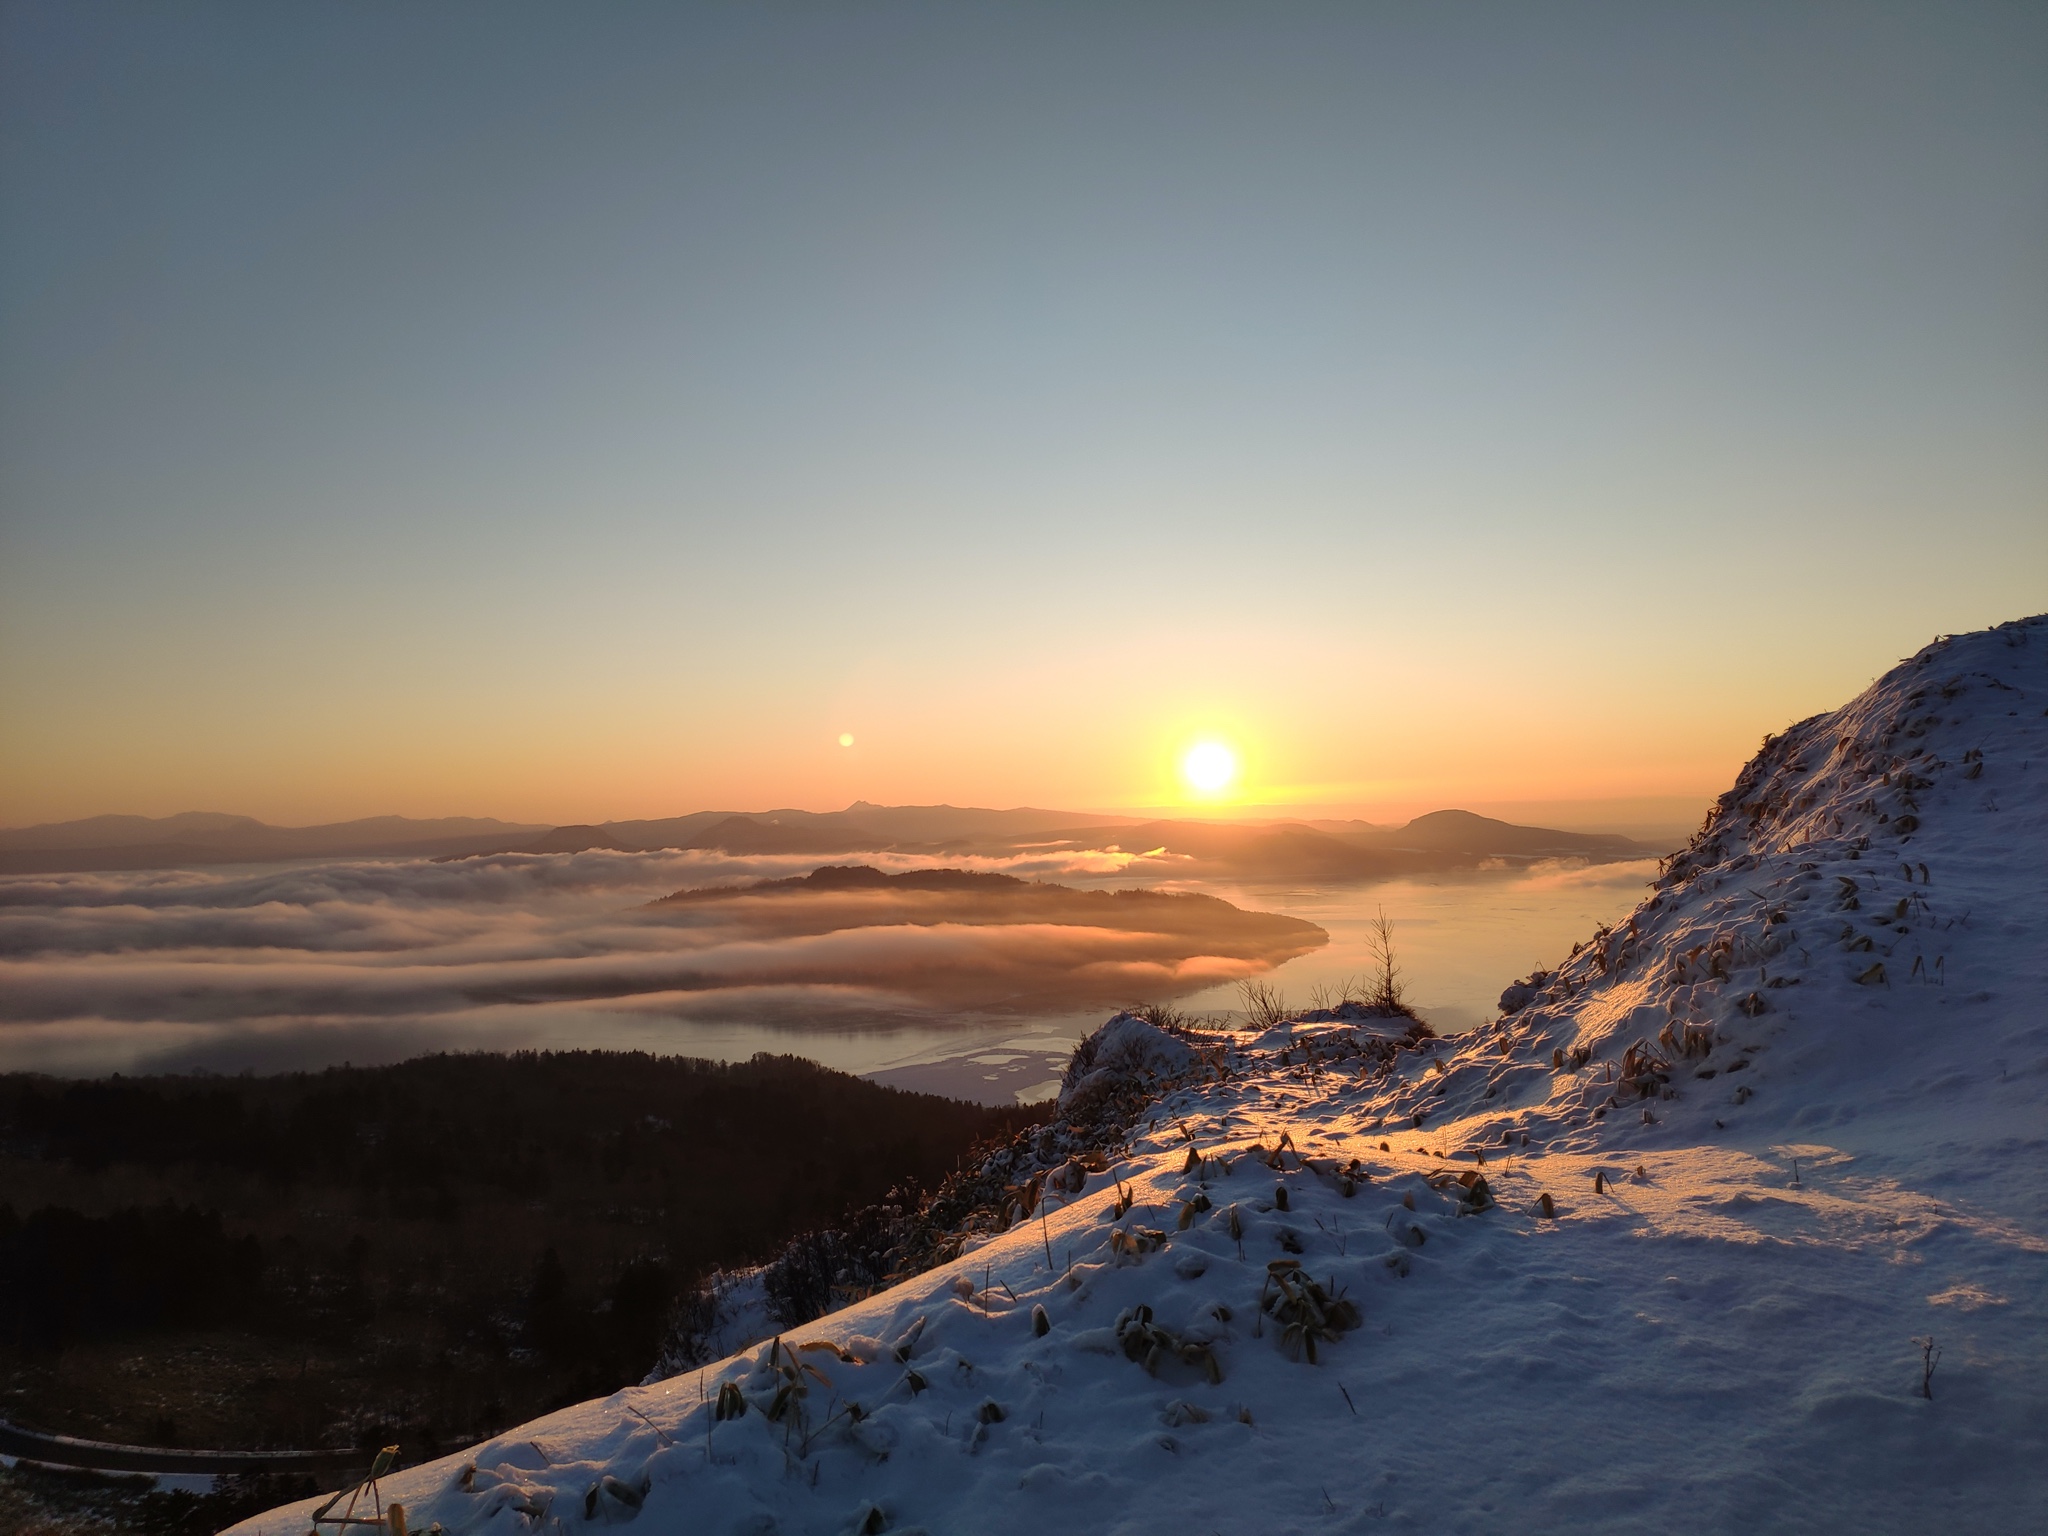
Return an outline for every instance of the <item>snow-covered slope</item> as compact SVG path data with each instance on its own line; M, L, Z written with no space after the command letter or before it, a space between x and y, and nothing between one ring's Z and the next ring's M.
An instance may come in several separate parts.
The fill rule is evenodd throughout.
M1846 707L1772 738L1633 918L1507 994L1502 1019L1457 1041L1408 1043L1337 1020L1283 1027L1256 1040L1186 1037L1156 1051L1120 1020L1118 1055L1185 1063L1118 1164L1046 1179L1034 1214L958 1259L747 1354L574 1408L386 1482L420 1528L509 1533L632 1522L647 1532L1846 1530L1987 1531L2030 1528L2048 1499L2048 619L1930 645ZM303 1505L243 1527L297 1536ZM1923 1394L1926 1338L1940 1360Z

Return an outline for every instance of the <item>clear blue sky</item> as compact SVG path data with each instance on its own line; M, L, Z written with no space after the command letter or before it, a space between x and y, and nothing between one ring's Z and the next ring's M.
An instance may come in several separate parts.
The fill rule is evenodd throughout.
M211 807L297 820L394 811L570 819L846 799L1156 804L1187 741L1221 735L1240 750L1250 798L1320 804L1712 791L1770 728L1839 701L1928 636L2048 607L2048 6L2026 5L67 5L0 8L0 822Z

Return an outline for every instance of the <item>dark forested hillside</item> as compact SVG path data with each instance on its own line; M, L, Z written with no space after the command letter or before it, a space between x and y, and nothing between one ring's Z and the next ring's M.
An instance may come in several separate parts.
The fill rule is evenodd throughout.
M7 1416L65 1432L113 1439L242 1445L334 1443L396 1435L420 1441L473 1433L635 1379L649 1367L674 1294L709 1268L767 1256L796 1232L833 1221L849 1208L936 1183L974 1142L1012 1132L1042 1112L984 1107L888 1089L793 1058L758 1057L742 1065L598 1052L428 1057L394 1066L267 1077L117 1078L82 1083L20 1075L0 1077L0 1356L8 1381Z

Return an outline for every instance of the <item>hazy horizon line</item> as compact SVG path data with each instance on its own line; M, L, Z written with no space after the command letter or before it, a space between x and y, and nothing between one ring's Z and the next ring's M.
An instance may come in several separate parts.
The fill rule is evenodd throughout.
M999 813L1041 812L1096 817L1239 822L1354 820L1395 827L1438 811L1459 810L1504 821L1561 813L1581 820L1546 822L1560 830L1606 830L1611 822L1666 826L1692 821L1716 797L1711 791L1695 795L1582 796L1478 799L1456 802L1416 799L1395 801L1319 803L1255 802L1069 807L1047 804L984 806L948 801L890 803L857 798L843 805L821 809L796 804L758 807L715 806L649 815L616 815L598 819L513 818L505 815L458 812L424 815L393 810L307 821L272 821L248 812L190 807L167 813L113 811L0 825L0 833L22 832L115 818L154 822L201 816L245 819L278 830L305 830L381 820L416 822L464 821L495 824L515 830L614 825L716 814L758 817L792 812L807 815L851 815L864 806L879 810L946 809Z

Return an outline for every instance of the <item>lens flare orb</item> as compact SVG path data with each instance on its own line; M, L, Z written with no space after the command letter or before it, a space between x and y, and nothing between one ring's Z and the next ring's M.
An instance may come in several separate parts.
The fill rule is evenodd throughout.
M1182 769L1185 778L1194 789L1205 794L1214 794L1226 788L1237 776L1237 758L1230 748L1219 742L1205 741L1192 746L1183 758Z

